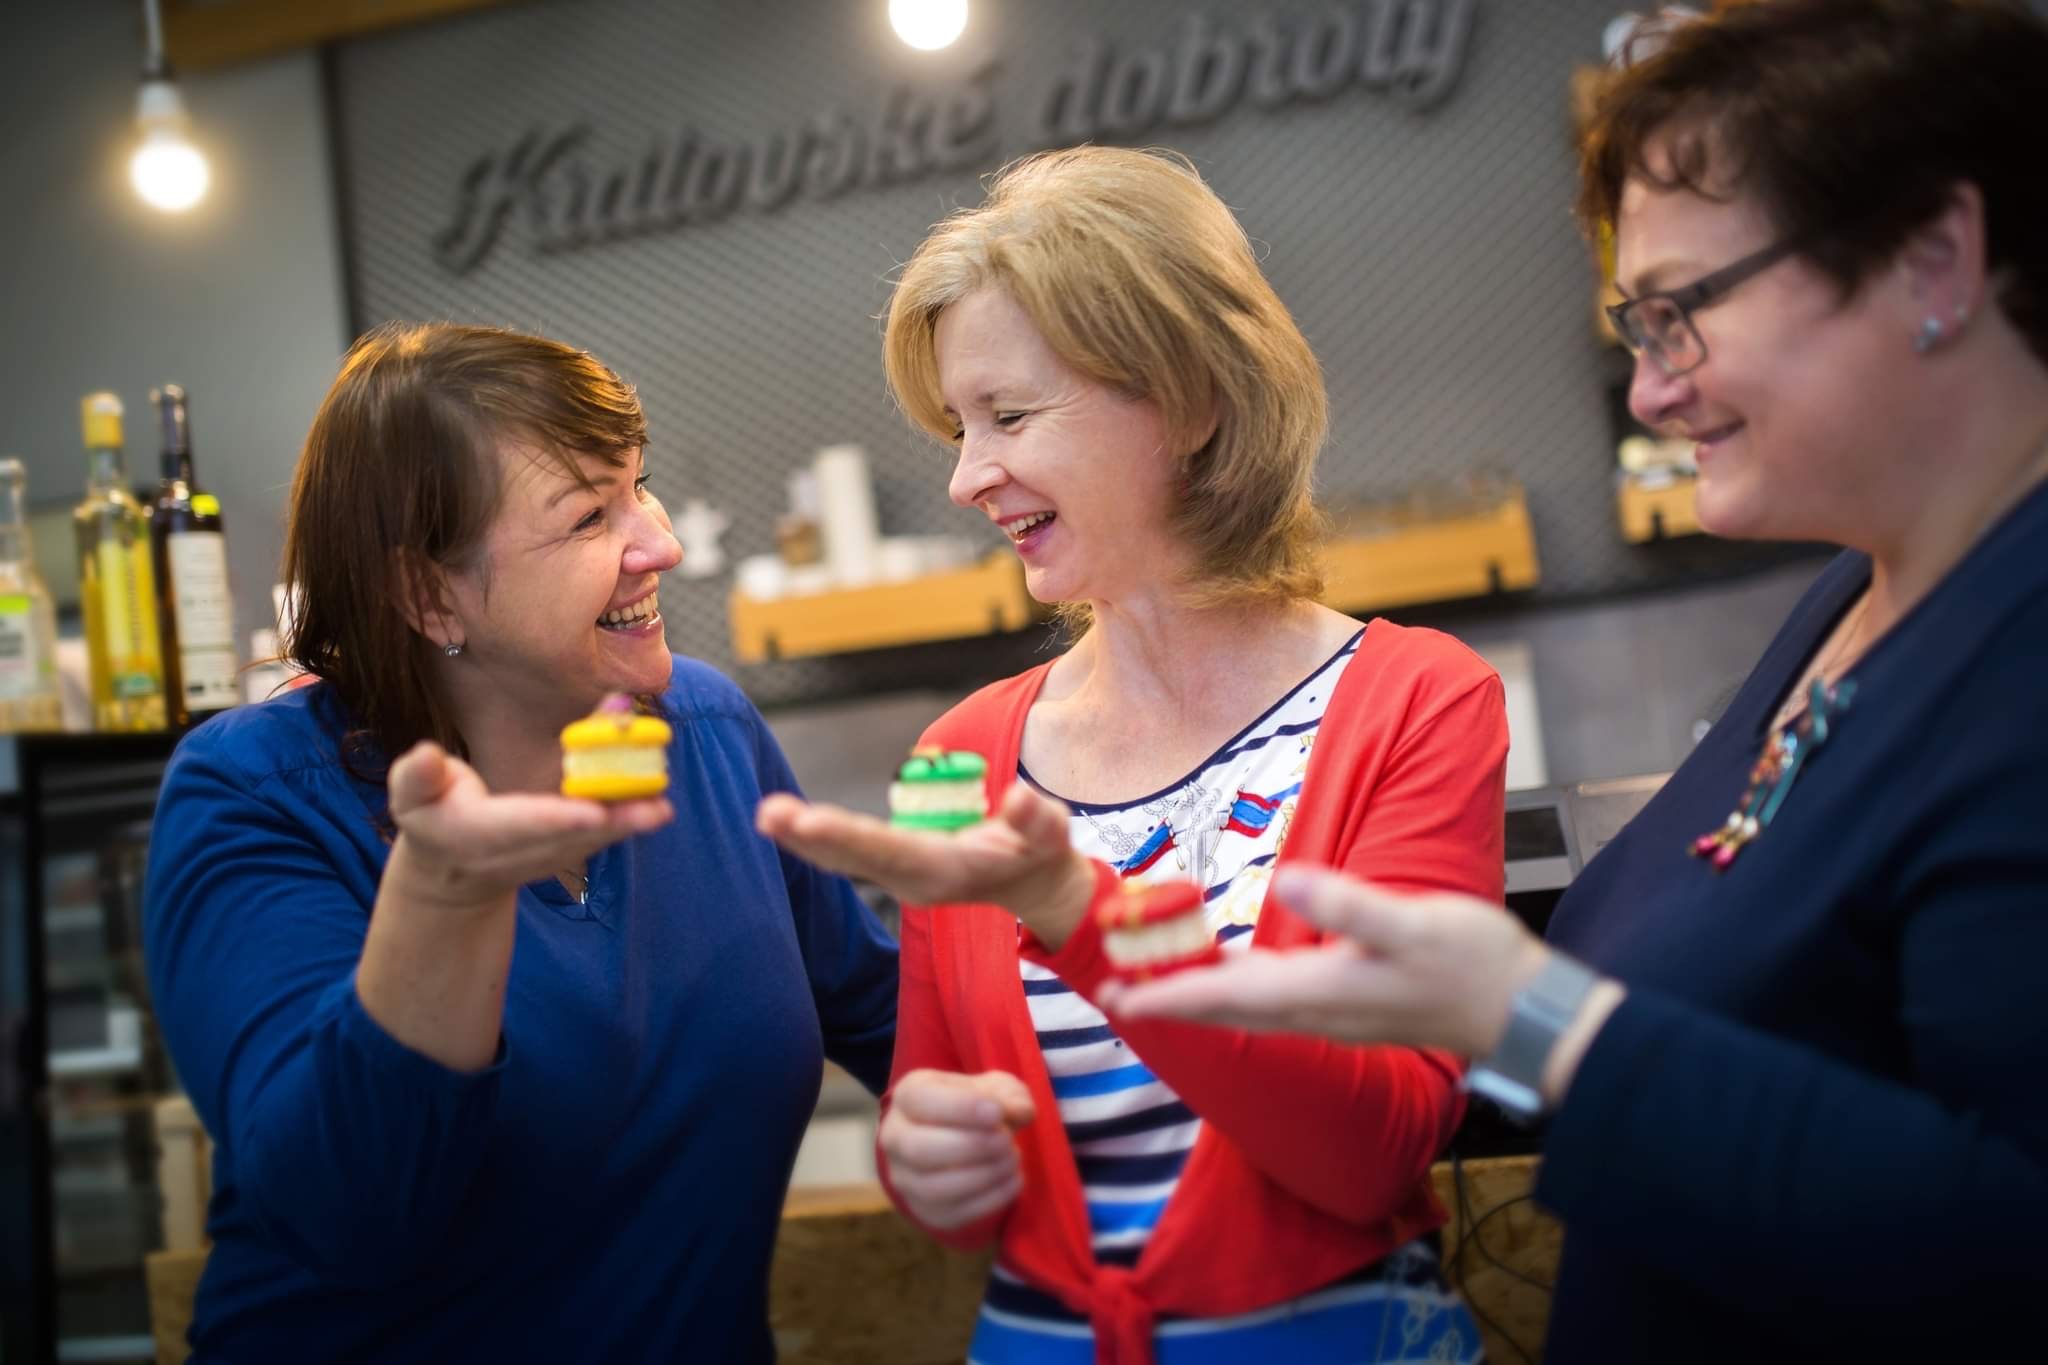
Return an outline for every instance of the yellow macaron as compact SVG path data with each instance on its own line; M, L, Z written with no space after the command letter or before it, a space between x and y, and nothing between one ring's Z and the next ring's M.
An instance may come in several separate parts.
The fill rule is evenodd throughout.
M601 702L597 712L566 727L559 736L563 751L562 795L612 802L660 795L668 789L667 748L673 735L670 725L655 717L635 713L631 698L613 693Z

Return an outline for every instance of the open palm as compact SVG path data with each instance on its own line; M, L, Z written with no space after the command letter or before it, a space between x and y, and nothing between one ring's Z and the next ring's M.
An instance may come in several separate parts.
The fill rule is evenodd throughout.
M416 864L441 877L440 896L457 904L485 900L581 864L597 851L629 836L657 828L673 819L671 803L661 798L609 804L545 794L492 794L473 767L430 742L416 745L394 764L388 776L392 817Z
M760 804L756 827L783 847L824 869L869 880L915 904L992 903L1009 910L1047 941L1063 939L1086 902L1093 869L1070 846L1067 811L1058 803L1021 784L1012 787L995 815L981 823L951 834L903 828L829 804L810 804L790 794L772 794Z

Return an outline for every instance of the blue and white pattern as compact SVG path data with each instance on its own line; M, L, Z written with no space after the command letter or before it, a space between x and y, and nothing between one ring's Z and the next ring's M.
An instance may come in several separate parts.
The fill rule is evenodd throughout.
M1070 801L1073 841L1086 855L1107 861L1133 882L1194 879L1206 888L1208 923L1226 953L1246 949L1296 806L1316 733L1337 679L1356 652L1363 632L1181 782L1141 800L1111 807ZM1041 965L1020 961L1023 989L1083 1186L1097 1263L1134 1266L1177 1185L1202 1123L1116 1036L1102 1013ZM1224 1319L1162 1319L1154 1335L1158 1365L1208 1365L1227 1361L1283 1360L1296 1364L1479 1360L1479 1334L1468 1313L1443 1284L1433 1249L1418 1242L1315 1294L1257 1313ZM969 1356L974 1365L1090 1365L1095 1355L1087 1321L999 1266L992 1273Z

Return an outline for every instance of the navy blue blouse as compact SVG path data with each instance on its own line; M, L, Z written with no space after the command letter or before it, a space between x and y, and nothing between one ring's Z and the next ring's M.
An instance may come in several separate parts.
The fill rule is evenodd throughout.
M1811 587L1722 718L1639 817L1589 864L1553 916L1552 942L1629 985L1630 994L1593 1043L1548 1136L1538 1194L1569 1230L1546 1359L1553 1363L1961 1358L1960 1347L2035 1339L2036 1290L2048 1285L2048 1000L2048 490L2036 490L1852 669L1854 703L1800 773L1775 820L1725 873L1688 854L1692 840L1722 824L1741 797L1778 704L1871 575L1866 556L1841 555Z
M766 1311L768 1269L786 1183L829 1055L878 1091L887 1079L896 1019L897 947L845 883L781 852L752 829L762 795L797 788L772 734L736 686L703 664L677 657L665 705L676 732L668 754L676 822L598 853L582 901L551 879L521 889L498 1063L479 1072L455 1072L395 1041L360 1005L353 980L389 847L377 833L385 793L349 775L337 752L348 721L324 684L209 720L181 743L161 789L144 923L150 979L166 1042L215 1147L210 1257L196 1300L193 1361L287 1363L773 1361Z

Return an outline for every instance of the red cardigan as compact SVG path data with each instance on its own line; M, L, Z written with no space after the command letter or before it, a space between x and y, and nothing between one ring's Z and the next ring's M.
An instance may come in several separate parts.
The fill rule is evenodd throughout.
M1095 1264L1083 1191L1020 985L1019 954L1045 966L1091 1002L1108 973L1092 911L1058 952L1048 952L996 906L903 908L900 1004L892 1083L914 1069L1012 1072L1030 1088L1039 1117L1017 1134L1026 1191L1012 1206L972 1225L932 1235L966 1250L1000 1235L999 1258L1013 1272L1091 1318L1102 1365L1149 1365L1155 1314L1230 1315L1272 1306L1328 1284L1442 1223L1426 1172L1461 1118L1460 1061L1440 1052L1215 1029L1171 1021L1115 1020L1120 1038L1205 1121L1175 1192L1134 1268ZM1374 620L1331 696L1279 861L1330 865L1396 888L1456 890L1498 902L1503 893L1506 726L1501 681L1483 661L1448 636ZM986 754L992 807L1015 778L1026 717L1051 663L977 691L933 724L923 741ZM1268 896L1252 939L1267 948L1317 942L1323 935ZM1116 873L1098 864L1097 903L1116 889Z

